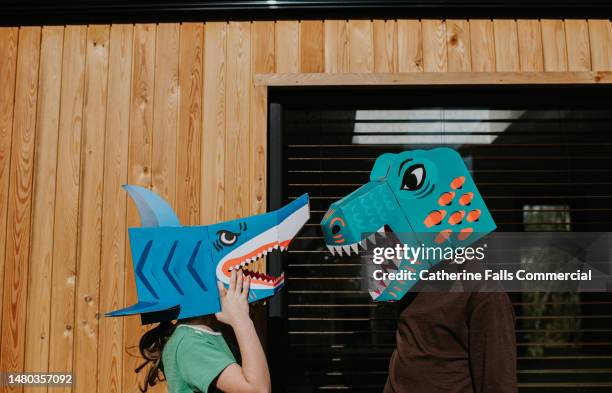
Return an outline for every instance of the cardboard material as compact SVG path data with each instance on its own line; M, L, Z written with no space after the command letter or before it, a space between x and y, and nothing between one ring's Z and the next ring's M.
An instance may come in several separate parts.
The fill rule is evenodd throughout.
M171 208L160 196L145 188L128 185L124 187L137 206L141 219L142 227L128 228L139 303L126 308L110 312L106 316L120 316L141 314L144 324L165 320L186 318L210 314L220 311L220 301L216 282L221 280L227 288L231 270L240 269L251 278L251 288L249 294L249 303L272 296L284 286L284 275L274 277L249 270L249 265L275 249L286 250L292 240L309 218L309 202L307 193L276 211L205 226L182 226Z
M332 254L347 255L355 254L362 248L373 247L379 233L392 232L400 242L415 247L420 246L468 246L495 229L496 225L462 158L455 150L448 148L436 148L429 150L406 151L396 154L387 153L378 157L371 172L369 182L330 206L321 223L326 244ZM371 292L372 298L378 301L399 300L417 281L385 281L381 280ZM390 271L406 269L414 271L430 268L441 260L430 260L425 263L413 263L403 260L387 264L384 268Z

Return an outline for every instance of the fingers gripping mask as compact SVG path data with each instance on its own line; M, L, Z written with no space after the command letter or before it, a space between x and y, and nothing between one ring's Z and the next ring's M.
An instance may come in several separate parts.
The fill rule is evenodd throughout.
M111 312L106 316L120 316L141 314L143 323L151 323L164 320L185 318L212 314L220 311L220 302L216 281L221 281L227 288L232 270L241 269L245 275L251 277L251 286L248 298L252 302L272 296L284 286L284 274L274 277L251 270L251 264L276 249L285 250L309 217L309 199L305 194L278 210L271 212L206 226L181 226L173 210L160 196L149 190L141 187L126 185L124 187L138 208L142 227L129 228L129 236L138 297L138 302L129 307Z
M455 150L448 148L437 148L429 150L418 150L406 151L396 154L387 153L378 157L370 174L370 181L353 192L330 206L321 223L325 241L330 251L342 255L357 253L360 248L373 247L376 241L376 234L380 232L391 232L402 243L412 246L439 246L466 247L493 230L496 226L462 158ZM377 301L398 300L417 282L406 280L379 280L370 294ZM401 260L390 261L380 266L386 271L408 270L417 273L440 262L440 260L430 259L426 262Z

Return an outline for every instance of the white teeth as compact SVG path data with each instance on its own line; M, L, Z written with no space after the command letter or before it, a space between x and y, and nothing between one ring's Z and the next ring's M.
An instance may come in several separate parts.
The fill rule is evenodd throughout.
M327 245L328 250L329 250L332 255L335 255L336 253L341 256L344 254L347 255L358 254L359 252L359 245L360 245L364 248L363 244L359 243L353 243L353 244L341 246L337 246Z
M377 232L383 233L385 232L384 227L383 225L382 227L377 230Z
M262 257L262 253L258 253L257 258L261 258Z
M273 248L276 249L280 248L279 247L279 244L277 244L279 243L275 244Z
M287 249L286 247L280 246L280 250L283 251Z
M366 238L371 242L371 243L375 245L376 243L376 235L375 233L373 234Z
M365 250L367 250L367 243L366 239L364 239L360 241L359 245Z
M335 255L335 247L330 245L327 245L328 250L329 250L332 255Z
M268 251L269 250L264 250L263 253L263 255L267 255Z

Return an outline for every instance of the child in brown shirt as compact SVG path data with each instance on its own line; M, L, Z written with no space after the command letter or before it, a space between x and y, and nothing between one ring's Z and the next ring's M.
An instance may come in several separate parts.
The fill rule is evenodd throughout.
M417 293L400 315L396 336L397 346L390 360L389 373L384 393L517 393L516 370L516 350L513 308L507 293L475 293Z

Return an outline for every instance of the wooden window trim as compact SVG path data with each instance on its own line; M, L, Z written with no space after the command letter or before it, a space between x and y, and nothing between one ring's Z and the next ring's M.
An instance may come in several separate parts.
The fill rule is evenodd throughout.
M425 85L488 85L505 84L530 85L553 84L595 84L599 83L608 84L612 83L612 71L587 71L583 72L440 72L376 73L278 73L256 74L254 80L255 86L287 87L296 86L372 86Z

